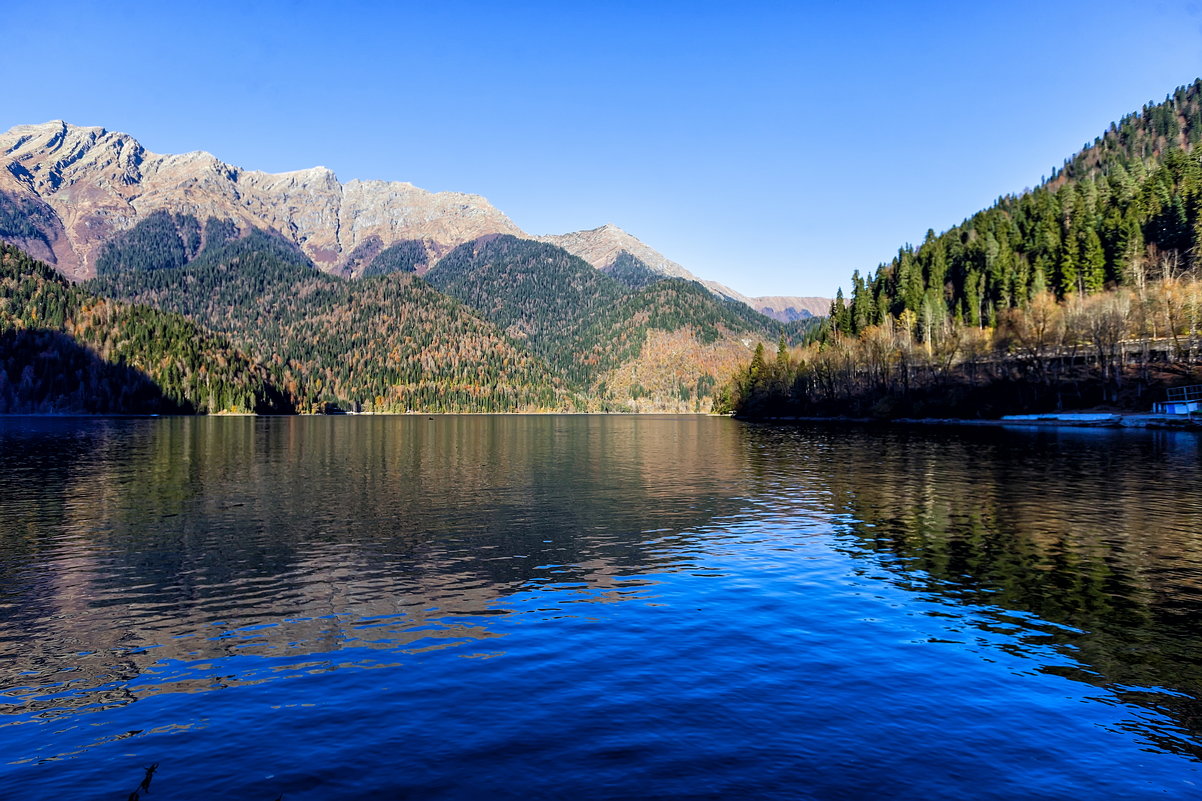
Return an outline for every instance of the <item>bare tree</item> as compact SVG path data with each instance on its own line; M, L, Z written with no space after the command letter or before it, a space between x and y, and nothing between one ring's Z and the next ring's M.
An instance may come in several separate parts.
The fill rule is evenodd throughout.
M1096 354L1106 394L1109 400L1115 400L1122 383L1123 362L1121 346L1128 330L1131 302L1127 292L1118 291L1092 296L1082 303L1082 323Z

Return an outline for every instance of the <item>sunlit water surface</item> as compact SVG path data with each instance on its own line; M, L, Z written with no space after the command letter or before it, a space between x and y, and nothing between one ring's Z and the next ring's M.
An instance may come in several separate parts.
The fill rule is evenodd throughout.
M1197 435L1147 432L749 426L723 418L561 417L0 420L0 798L126 799L155 762L151 799L808 798L1199 798L1202 794L1202 466Z

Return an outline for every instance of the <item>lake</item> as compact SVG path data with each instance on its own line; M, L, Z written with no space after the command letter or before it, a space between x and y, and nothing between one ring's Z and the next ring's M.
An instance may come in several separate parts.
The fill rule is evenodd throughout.
M0 419L0 798L126 799L156 762L149 799L315 799L966 798L1198 798L1202 791L1202 455L1198 435L1178 432L816 425L777 428L708 417L537 416L355 417L322 418Z

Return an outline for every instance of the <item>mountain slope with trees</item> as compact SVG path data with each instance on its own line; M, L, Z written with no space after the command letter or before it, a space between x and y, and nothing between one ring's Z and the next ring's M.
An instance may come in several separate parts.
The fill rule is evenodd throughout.
M317 167L274 174L242 169L201 151L175 155L151 153L129 134L55 121L0 130L0 238L53 265L73 281L97 276L102 252L114 240L124 240L128 231L154 215L175 216L222 220L241 236L255 229L276 234L299 249L317 269L346 278L411 269L422 275L439 258L456 247L488 235L508 234L558 245L600 269L609 267L620 252L630 253L657 275L697 280L717 295L761 308L763 304L718 283L700 279L613 224L560 236L531 237L482 197L458 192L428 192L407 183L372 180L341 183L329 169ZM195 232L182 231L186 251L195 252ZM809 299L775 299L797 308Z
M225 335L264 362L303 412L330 407L370 411L471 411L570 410L582 408L584 401L556 378L547 366L457 301L438 292L406 270L351 281L318 271L292 244L270 234L255 231L249 236L206 249L184 266L153 270L139 264L125 266L85 284L93 291L179 313Z
M1202 80L1177 90L1163 102L1122 118L1033 191L1005 197L940 235L928 231L920 247L904 246L890 263L880 265L871 277L853 273L849 300L837 298L831 310L830 328L851 335L910 311L913 331L923 341L937 339L948 325L960 322L979 327L997 325L1006 309L1023 306L1032 298L1048 290L1061 300L1072 294L1087 294L1121 286L1142 289L1150 281L1175 278L1195 269L1202 252L1202 168L1193 148L1202 136Z
M593 370L595 392L619 399L629 398L636 408L684 412L708 410L720 378L734 373L755 342L781 335L785 326L768 319L737 302L720 300L694 281L670 277L641 287L595 318L569 341L566 348L576 362Z
M246 358L225 339L210 334L180 315L101 298L73 285L52 268L10 245L0 242L0 413L154 413L291 412L293 406L271 382L266 368Z
M524 342L563 376L608 407L632 402L644 409L688 411L701 404L708 408L714 384L744 360L754 340L778 337L783 326L741 304L720 299L694 281L654 275L629 254L619 257L617 278L554 245L502 236L484 238L451 251L425 277L431 284L478 310L482 315Z
M532 352L546 359L573 381L584 383L589 379L588 371L579 369L563 345L564 341L576 336L591 318L616 304L625 294L625 288L615 280L559 247L509 236L483 238L460 246L443 257L425 277L432 286L470 306L510 335L524 342Z
M1034 190L1006 197L941 234L928 231L920 247L903 246L896 257L866 277L854 272L848 299L840 291L811 348L789 356L788 366L757 359L742 372L720 406L751 415L791 413L916 414L995 414L1107 403L1146 409L1161 386L1190 379L1202 317L1202 298L1197 281L1202 265L1202 161L1196 146L1202 138L1202 80L1117 121Z
M408 244L375 254L362 278L348 279L319 272L291 241L259 230L237 239L232 225L164 213L150 216L100 251L101 275L85 286L101 294L178 313L228 337L265 364L301 411L328 408L380 411L654 410L689 411L709 409L713 389L743 361L756 340L776 338L785 327L739 304L721 300L695 282L649 275L633 258L624 270L625 284L556 246L510 236L489 236L455 248L421 279L413 273L423 251ZM383 258L382 275L370 274Z

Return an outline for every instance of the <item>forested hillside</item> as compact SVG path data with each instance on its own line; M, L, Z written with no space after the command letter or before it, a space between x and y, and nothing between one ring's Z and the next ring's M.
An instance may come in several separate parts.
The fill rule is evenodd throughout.
M150 413L291 412L291 404L270 382L266 369L237 352L227 341L206 332L182 317L155 309L103 299L70 284L50 266L35 260L10 245L0 242L0 413Z
M230 225L164 213L150 216L102 250L100 276L87 285L93 292L182 314L232 340L263 363L301 411L331 407L370 411L655 410L688 411L709 409L713 388L744 361L755 341L778 336L785 327L740 304L722 301L694 282L657 277L631 257L619 265L620 280L555 246L509 236L491 236L460 246L442 258L421 280L413 275L427 253L419 242L406 242L362 253L362 278L348 279L318 272L296 246L280 237L256 230L240 238Z
M868 277L853 273L849 299L840 292L812 347L790 357L790 367L766 369L757 361L730 389L727 405L742 411L765 409L829 413L832 408L858 412L1002 411L1119 400L1134 387L1128 373L1138 367L1135 390L1175 380L1171 372L1150 380L1151 363L1190 363L1200 316L1196 279L1202 260L1202 164L1195 146L1202 137L1202 81L1198 81L1120 120L1034 190L1005 198L939 235L929 230L919 247L906 246ZM985 393L983 406L974 399L983 385L996 381L1012 383L1016 395L1009 404ZM1125 402L1146 407L1150 402L1142 389ZM1043 393L1032 388L1059 382L1066 385Z
M738 303L722 301L693 281L673 278L656 281L626 295L620 302L596 316L566 344L565 351L593 377L596 392L630 399L642 409L654 398L676 400L676 411L705 411L709 407L718 377L731 375L746 358L751 347L762 338L776 336L783 327Z
M442 259L425 277L436 287L456 297L528 345L565 378L605 405L635 402L638 407L679 411L708 406L714 385L745 359L753 340L778 337L783 326L740 304L719 299L696 282L655 276L634 257L619 258L616 277L553 245L501 235L461 246Z
M634 289L638 289L663 280L668 277L655 272L641 260L626 251L622 251L610 265L604 267L600 270L625 286Z
M1023 305L1034 296L1049 290L1059 298L1123 286L1141 289L1150 281L1177 277L1194 268L1202 253L1202 166L1192 148L1202 135L1202 80L1174 92L1164 103L1149 106L1116 122L1091 145L1073 157L1044 184L1025 194L1008 196L938 236L929 230L920 247L904 246L890 263L882 265L869 277L853 274L849 302L833 304L830 326L849 335L911 311L911 327L921 340L937 339L950 323L961 322L980 327L997 324L1006 309Z
M592 376L588 367L576 364L570 352L563 347L565 341L577 337L592 317L610 308L624 296L625 288L615 280L559 247L511 236L488 237L460 246L443 257L425 277L434 287L473 308L508 334L526 343L531 351L547 360L570 380L585 385Z
M317 271L295 247L272 235L257 233L204 250L186 266L151 270L142 265L118 268L87 284L91 290L182 314L226 335L263 362L302 410L318 410L328 405L367 411L498 411L579 409L585 403L543 364L455 300L437 292L407 271L349 281Z

